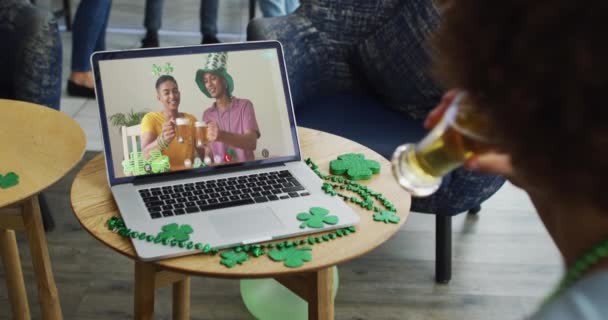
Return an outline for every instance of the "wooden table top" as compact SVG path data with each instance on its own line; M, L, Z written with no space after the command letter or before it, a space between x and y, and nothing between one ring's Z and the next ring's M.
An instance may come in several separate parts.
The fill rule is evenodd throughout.
M375 191L381 193L397 207L397 213L401 219L398 224L387 224L373 221L373 212L364 209L352 203L348 203L361 217L356 233L331 241L313 245L312 253L313 259L299 268L292 269L283 266L283 263L273 261L266 256L251 259L230 269L219 264L220 260L219 254L214 256L198 254L153 262L162 268L182 273L227 278L248 278L273 277L290 274L313 271L339 264L364 254L375 248L390 238L406 221L409 212L411 197L398 184L391 174L390 163L380 155L359 144L341 137L320 131L304 128L298 128L302 151L304 158L310 157L326 175L329 171L329 162L346 153L363 153L366 158L379 161L381 165L381 172L363 183ZM75 179L71 191L71 200L73 209L77 218L83 227L96 238L116 251L133 259L137 259L130 240L108 230L105 222L112 216L119 215L107 182L103 157L101 153L84 166ZM309 238L308 236L293 237L292 240Z
M0 135L2 143L0 147L0 174L5 175L9 172L15 172L19 177L19 184L6 189L0 189L0 208L20 201L40 192L60 179L79 162L85 152L86 140L84 132L76 121L66 114L46 107L31 103L12 100L0 99Z

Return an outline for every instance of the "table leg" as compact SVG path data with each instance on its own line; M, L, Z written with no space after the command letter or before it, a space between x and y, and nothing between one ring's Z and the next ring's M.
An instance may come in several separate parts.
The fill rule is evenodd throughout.
M21 267L19 254L14 231L0 228L0 254L2 259L9 298L12 308L13 319L30 319L30 313L26 291Z
M186 320L190 318L190 278L186 277L185 279L174 283L173 286L173 305L172 309L173 315L173 320Z
M311 281L312 288L311 292L313 293L308 299L308 314L310 320L333 320L334 318L333 272L332 268L331 267L325 268L313 273Z
M150 263L135 260L135 277L134 300L134 319L141 320L153 319L154 311L155 289L155 285L156 267Z
M58 292L55 283L52 271L46 238L42 222L39 204L37 196L32 196L23 203L23 219L25 227L25 231L30 249L34 271L36 278L39 298L41 305L43 319L63 319Z

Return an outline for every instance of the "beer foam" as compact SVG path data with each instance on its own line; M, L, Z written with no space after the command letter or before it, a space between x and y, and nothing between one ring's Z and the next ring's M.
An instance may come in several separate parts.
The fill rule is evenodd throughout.
M196 123L195 121L195 127L204 127L206 126L204 122L197 121Z
M178 126L182 125L186 125L190 123L190 120L187 118L178 118L176 119L176 123Z

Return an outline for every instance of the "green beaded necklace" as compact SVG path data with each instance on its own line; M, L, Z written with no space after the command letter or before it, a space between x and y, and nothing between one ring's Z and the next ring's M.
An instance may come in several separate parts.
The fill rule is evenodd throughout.
M608 240L606 240L593 247L582 255L571 265L553 293L546 298L545 304L551 301L576 282L594 266L608 256Z
M341 197L345 201L350 201L370 211L377 212L373 216L374 221L397 224L401 219L395 214L397 210L394 204L389 201L380 193L375 192L366 186L340 176L324 175L320 171L318 166L309 157L305 162L320 178L327 181L323 183L322 189L328 194ZM308 261L313 257L308 257L297 263L277 253L286 250L295 250L298 246L300 251L310 251L308 246L330 241L343 237L356 232L355 226L351 226L334 230L329 233L318 236L310 236L306 239L265 244L259 244L240 246L221 253L222 259L220 263L229 268L248 260L249 256L256 257L268 255L275 261L286 260L284 265L291 268L301 266L304 261ZM108 219L107 224L108 229L124 237L145 241L160 245L198 250L205 254L216 255L219 251L208 244L198 243L186 240L180 241L174 237L148 234L127 228L122 218L115 216ZM358 194L360 198L351 197L346 194L338 192L337 190L346 190ZM374 205L374 199L380 202L379 206ZM292 251L283 255L292 255Z

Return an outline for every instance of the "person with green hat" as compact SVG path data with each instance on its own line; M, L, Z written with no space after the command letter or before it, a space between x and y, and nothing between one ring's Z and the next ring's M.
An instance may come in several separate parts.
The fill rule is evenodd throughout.
M252 102L249 100L233 96L234 86L234 80L226 69L228 55L226 51L208 54L204 67L196 71L195 81L203 94L216 101L204 111L202 118L207 125L207 135L210 148L205 151L211 153L210 157L215 164L226 162L236 162L254 160L254 154L260 134Z

